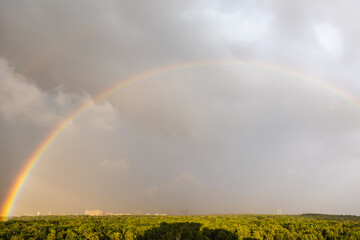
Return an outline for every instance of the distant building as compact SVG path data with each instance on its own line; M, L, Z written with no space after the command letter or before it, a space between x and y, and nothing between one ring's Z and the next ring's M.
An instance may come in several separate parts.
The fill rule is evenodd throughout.
M282 215L282 209L280 209L274 208L274 215Z
M85 215L94 216L100 216L104 215L104 211L100 210L85 210Z

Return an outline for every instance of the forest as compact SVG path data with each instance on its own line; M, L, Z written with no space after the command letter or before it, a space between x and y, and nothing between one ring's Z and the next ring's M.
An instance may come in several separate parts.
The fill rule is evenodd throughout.
M200 240L215 239L226 239L230 240L241 239L249 240L270 239L287 239L291 240L302 239L308 240L323 239L355 239L360 239L360 217L355 216L343 215L304 214L300 215L217 215L195 216L144 216L140 215L114 216L47 216L13 217L5 221L0 221L0 239L6 240L25 239L102 239L106 240L115 239L143 240L160 239L196 239Z

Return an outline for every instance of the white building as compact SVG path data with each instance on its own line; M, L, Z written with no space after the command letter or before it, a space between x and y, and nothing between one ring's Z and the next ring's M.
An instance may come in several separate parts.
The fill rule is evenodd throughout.
M85 210L85 215L94 216L100 216L104 215L104 211L100 210Z
M282 209L274 208L274 215L282 215Z

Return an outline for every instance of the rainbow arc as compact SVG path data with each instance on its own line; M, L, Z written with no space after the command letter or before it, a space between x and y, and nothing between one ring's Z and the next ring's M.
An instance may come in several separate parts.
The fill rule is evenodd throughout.
M148 70L125 79L114 85L100 92L73 112L58 124L38 146L27 160L25 165L10 188L10 190L6 196L4 203L1 209L0 215L6 218L11 215L11 212L21 191L24 186L27 179L36 165L49 147L64 130L78 117L92 106L101 100L122 89L155 76L169 72L204 66L229 65L251 67L275 72L294 77L301 80L313 83L337 95L358 106L360 106L360 101L348 92L336 86L316 77L291 68L271 63L256 61L252 61L236 59L232 59L230 60L208 60L184 62L160 67Z

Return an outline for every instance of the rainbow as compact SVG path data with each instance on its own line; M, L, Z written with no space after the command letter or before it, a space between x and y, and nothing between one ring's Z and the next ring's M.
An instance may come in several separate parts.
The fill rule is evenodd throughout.
M86 102L64 119L61 123L57 125L35 150L31 155L12 185L6 197L0 213L5 219L10 215L21 190L35 165L44 154L49 147L64 130L79 116L99 101L120 90L139 82L161 74L173 71L203 66L222 65L236 65L263 69L291 76L317 85L339 96L360 107L360 101L348 92L319 78L306 74L297 70L276 64L258 61L233 59L231 60L208 60L184 62L155 68L130 77L123 80L117 84L109 87L98 94Z

